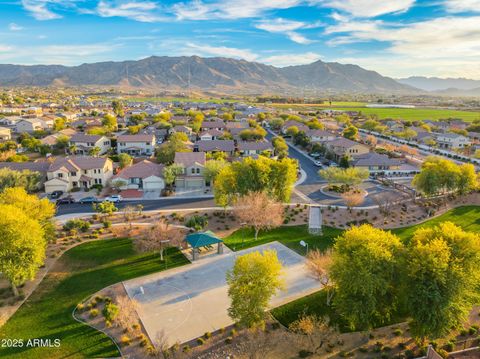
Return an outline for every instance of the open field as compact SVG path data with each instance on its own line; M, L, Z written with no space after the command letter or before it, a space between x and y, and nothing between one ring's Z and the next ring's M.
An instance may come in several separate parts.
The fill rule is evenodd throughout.
M25 340L31 338L52 339L61 339L61 347L27 348L0 348L0 357L17 358L71 358L114 357L119 355L116 347L112 341L102 333L74 320L71 314L76 305L90 295L107 286L118 282L175 267L187 263L185 257L175 249L168 251L166 264L160 262L158 255L135 253L130 239L112 239L89 242L73 248L65 253L27 301L0 330L0 338L21 338Z
M480 119L480 112L460 111L454 110L432 109L416 108L412 109L392 108L385 108L349 107L332 107L331 110L354 111L359 111L363 114L368 115L376 115L381 119L391 118L393 119L416 120L437 120L451 118L456 118L471 122L477 119Z
M315 104L309 103L302 103L282 104L278 103L278 104L274 103L266 105L269 107L272 107L284 109L295 109L304 110L307 108L328 108L333 107L331 108L338 107L361 107L365 106L365 102L332 101L331 105L327 100L323 103L319 103Z

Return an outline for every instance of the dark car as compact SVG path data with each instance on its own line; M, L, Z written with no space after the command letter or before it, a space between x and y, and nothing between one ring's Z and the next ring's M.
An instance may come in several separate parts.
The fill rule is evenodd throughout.
M56 199L60 198L63 194L65 192L61 191L54 191L50 194L50 198L52 199Z
M68 197L61 198L56 201L57 206L58 205L63 204L67 204L74 203L75 201L75 199L71 196L66 196Z
M78 202L82 204L86 204L97 203L100 201L95 197L91 196L92 197L85 197L79 200Z

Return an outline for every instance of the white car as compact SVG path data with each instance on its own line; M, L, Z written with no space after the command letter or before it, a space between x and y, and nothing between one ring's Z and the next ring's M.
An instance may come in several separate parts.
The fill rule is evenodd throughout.
M112 195L107 197L103 200L106 201L114 203L117 203L122 201L123 199L121 195Z
M317 160L318 161L314 161L315 166L319 167L323 167L323 166L322 162Z

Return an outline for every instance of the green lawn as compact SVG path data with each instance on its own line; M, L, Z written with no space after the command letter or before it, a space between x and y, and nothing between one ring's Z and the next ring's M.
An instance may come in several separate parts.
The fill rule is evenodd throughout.
M296 300L274 309L271 312L282 324L287 326L294 321L302 314L314 314L320 316L328 316L333 324L338 326L343 331L348 331L344 321L342 321L339 315L334 311L334 307L326 307L326 297L324 291L319 291L308 296ZM465 230L480 233L480 206L466 206L456 208L440 216L417 225L393 230L392 232L398 235L404 241L408 241L411 237L416 229L423 227L428 227L437 225L442 222L450 221L460 226ZM400 314L392 319L391 324L402 321L402 315Z
M308 243L310 249L316 248L323 250L333 245L335 239L343 230L330 227L323 227L323 235L312 235L308 233L308 229L306 225L299 225L297 226L283 226L267 231L262 231L259 233L258 240L254 241L254 231L249 228L240 229L236 231L229 236L223 239L225 244L230 248L236 251L275 241L278 241L295 251L303 255L307 250L298 243L302 240Z
M79 245L65 253L59 260L55 271L48 274L28 300L0 330L0 338L18 338L26 340L30 338L52 339L61 338L60 348L0 348L0 357L17 358L83 358L114 357L119 355L115 345L107 336L83 324L76 322L72 317L72 311L78 303L90 295L107 286L121 281L141 276L188 263L185 257L177 249L169 249L166 262L161 263L157 255L135 253L130 239L112 239L91 242Z
M346 111L359 111L366 115L376 114L381 119L388 118L410 120L436 120L450 118L459 118L469 122L480 118L480 112L462 111L453 110L433 109L416 108L412 109L392 108L378 108L356 107L337 107L331 109Z

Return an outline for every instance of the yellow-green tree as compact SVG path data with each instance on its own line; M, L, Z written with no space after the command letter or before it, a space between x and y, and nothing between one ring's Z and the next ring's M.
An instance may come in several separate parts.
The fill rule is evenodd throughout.
M480 235L470 232L466 232L449 221L434 227L418 229L407 247L404 266L405 283L409 313L412 319L410 325L412 334L422 342L427 338L433 339L446 335L454 328L460 327L466 320L473 306L479 302L480 298Z
M370 225L363 225L358 227L353 227L343 233L336 241L332 257L332 264L330 268L330 274L336 287L336 291L334 299L334 304L338 311L348 323L352 329L359 330L368 329L376 325L388 323L397 304L397 295L398 285L397 278L398 266L395 258L400 252L402 247L399 238L390 232L375 228Z
M33 279L38 269L44 263L46 243L43 229L39 222L29 216L17 206L0 204L0 270L5 277L10 281L14 294L18 296L17 286L22 284L27 280Z
M239 256L236 260L233 268L227 272L226 279L229 287L228 292L231 302L228 312L232 319L250 328L260 328L264 327L266 314L271 297L284 287L284 282L282 276L282 266L277 256L276 251L271 250L267 250L262 253L258 252L254 252Z

